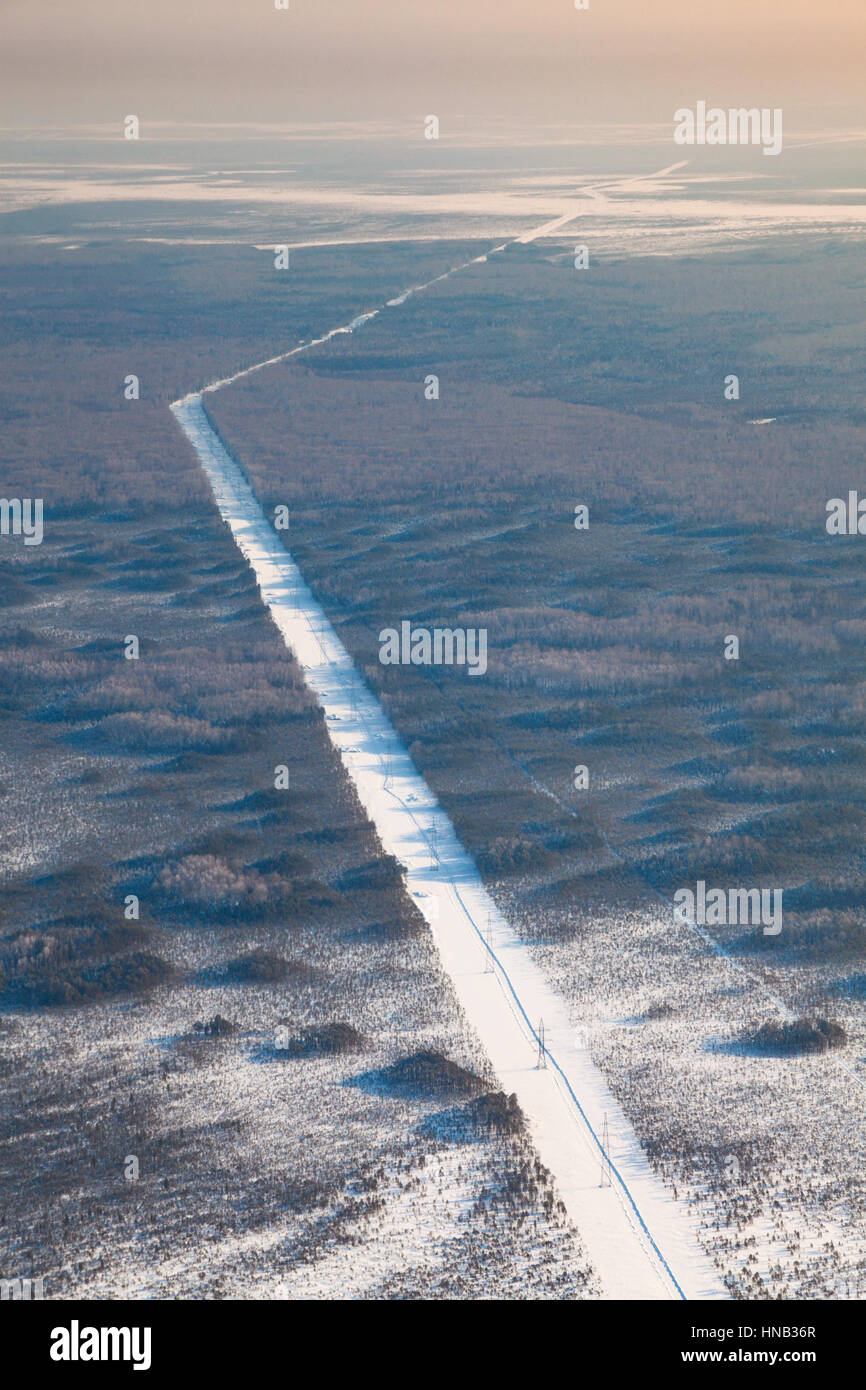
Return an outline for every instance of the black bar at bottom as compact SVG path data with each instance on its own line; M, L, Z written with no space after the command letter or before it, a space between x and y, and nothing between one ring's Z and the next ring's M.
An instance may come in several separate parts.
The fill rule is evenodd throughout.
M488 1381L492 1362L513 1356L537 1358L542 1377L556 1350L574 1360L575 1376L593 1365L595 1373L665 1377L675 1373L699 1381L707 1372L764 1370L774 1380L790 1371L819 1373L823 1382L858 1362L863 1318L860 1303L768 1302L686 1303L575 1302L534 1305L529 1302L420 1305L409 1312L404 1305L333 1303L324 1309L312 1303L171 1301L27 1302L5 1300L0 1305L4 1361L14 1349L23 1374L37 1372L61 1383L72 1375L91 1379L104 1370L116 1376L182 1376L184 1384L200 1384L202 1377L244 1376L243 1390L251 1379L311 1380L310 1359L332 1380L342 1355L350 1368L366 1361L368 1374L379 1361L379 1373L390 1380L406 1357L405 1334L412 1332L413 1364L420 1355L427 1377L454 1364L453 1355L466 1373L476 1356L483 1363ZM535 1339L544 1334L557 1339L546 1346Z

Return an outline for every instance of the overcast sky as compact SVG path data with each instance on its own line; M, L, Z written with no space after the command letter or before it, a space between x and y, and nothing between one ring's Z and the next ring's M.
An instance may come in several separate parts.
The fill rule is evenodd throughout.
M589 11L575 11L573 0L290 0L289 12L278 11L273 0L0 0L0 120L5 127L114 124L131 112L147 122L382 122L411 128L428 113L439 115L445 136L450 123L501 122L518 130L538 123L669 122L676 107L704 99L711 104L783 107L786 131L866 127L864 89L866 61L866 0L590 0Z

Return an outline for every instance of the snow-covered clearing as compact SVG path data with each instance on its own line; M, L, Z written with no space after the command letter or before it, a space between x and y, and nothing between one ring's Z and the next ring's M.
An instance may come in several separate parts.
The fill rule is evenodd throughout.
M201 458L221 512L257 578L262 597L326 713L330 733L385 848L405 866L407 888L431 926L446 970L506 1092L515 1093L529 1121L539 1155L552 1173L608 1298L724 1297L722 1283L699 1250L693 1226L651 1170L633 1130L568 1022L567 1012L485 890L474 863L459 844L450 821L418 773L376 698L369 692L233 460L210 425L199 395L174 403L174 414ZM606 1124L609 1143L601 1147Z
M325 711L331 737L386 850L404 866L408 891L431 926L445 969L505 1091L517 1095L543 1162L550 1169L607 1297L641 1299L726 1297L720 1277L700 1250L693 1224L651 1169L633 1129L569 1021L568 1012L486 890L475 865L458 840L449 819L414 766L377 699L358 676L353 663L271 525L238 466L211 425L201 397L266 366L283 361L342 332L353 331L383 311L380 307L313 341L213 383L173 403L172 412L201 459L221 513L257 579L263 600ZM580 214L573 213L548 221L515 239L522 245L554 232ZM465 267L459 266L388 301L388 309ZM592 191L603 201L608 183ZM484 254L465 264L484 263ZM646 178L668 175L670 167Z

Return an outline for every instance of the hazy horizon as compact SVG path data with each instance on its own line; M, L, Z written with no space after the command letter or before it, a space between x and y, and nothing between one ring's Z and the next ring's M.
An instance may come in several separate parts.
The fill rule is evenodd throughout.
M183 7L156 0L143 9L125 0L80 0L74 7L12 0L4 16L4 94L0 104L0 122L6 129L111 126L132 111L146 124L386 123L402 128L435 111L445 139L455 124L492 123L516 128L552 123L644 126L669 122L675 109L702 99L725 106L784 107L787 128L811 132L862 126L862 62L866 52L866 11L859 0L765 0L758 13L750 0L731 0L715 9L699 9L685 0L660 0L650 9L631 0L591 0L588 10L576 10L571 0L477 0L471 7L454 0L375 0L360 7L345 0L290 0L290 10L277 10L271 0L255 9L232 0L191 0Z

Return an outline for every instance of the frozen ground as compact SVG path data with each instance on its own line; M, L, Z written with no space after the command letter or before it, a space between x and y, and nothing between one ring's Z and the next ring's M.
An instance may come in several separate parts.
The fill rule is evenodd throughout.
M585 1298L598 1284L517 1113L503 1126L485 1098L497 1083L443 972L429 933L397 881L364 873L387 867L327 733L212 506L189 523L91 521L85 541L80 518L58 522L42 550L21 556L21 572L58 581L31 589L29 605L4 612L3 910L0 927L0 1266L2 1277L42 1277L48 1299L321 1297ZM284 899L264 916L195 892L195 902L161 890L163 870L185 864L201 890L202 854L227 856L241 877L276 855L295 876L315 876L316 894L305 906ZM85 946L101 922L108 927L109 964L124 969L128 932L172 967L171 979L144 993L133 988L76 1002L21 997L20 970L32 981L84 980L94 963ZM117 720L155 701L164 718L187 719L180 760L118 739ZM190 716L248 721L250 699L263 720L254 739L222 756L189 749ZM351 1048L298 1055L274 1046L278 1026L298 1035L342 1019L355 1030ZM231 967L253 950L288 965L284 977L237 976ZM396 1086L391 1073L419 1054L435 1058L431 1079ZM132 629L146 632L141 664L121 662L115 635ZM141 896L141 922L122 926L121 896L132 883ZM200 1036L194 1023L218 1015L232 1025L224 1036ZM166 576L162 548L183 551L183 576ZM290 771L291 789L275 793L272 770L278 758ZM73 565L83 546L101 561L85 578ZM26 614L26 643L8 644Z

